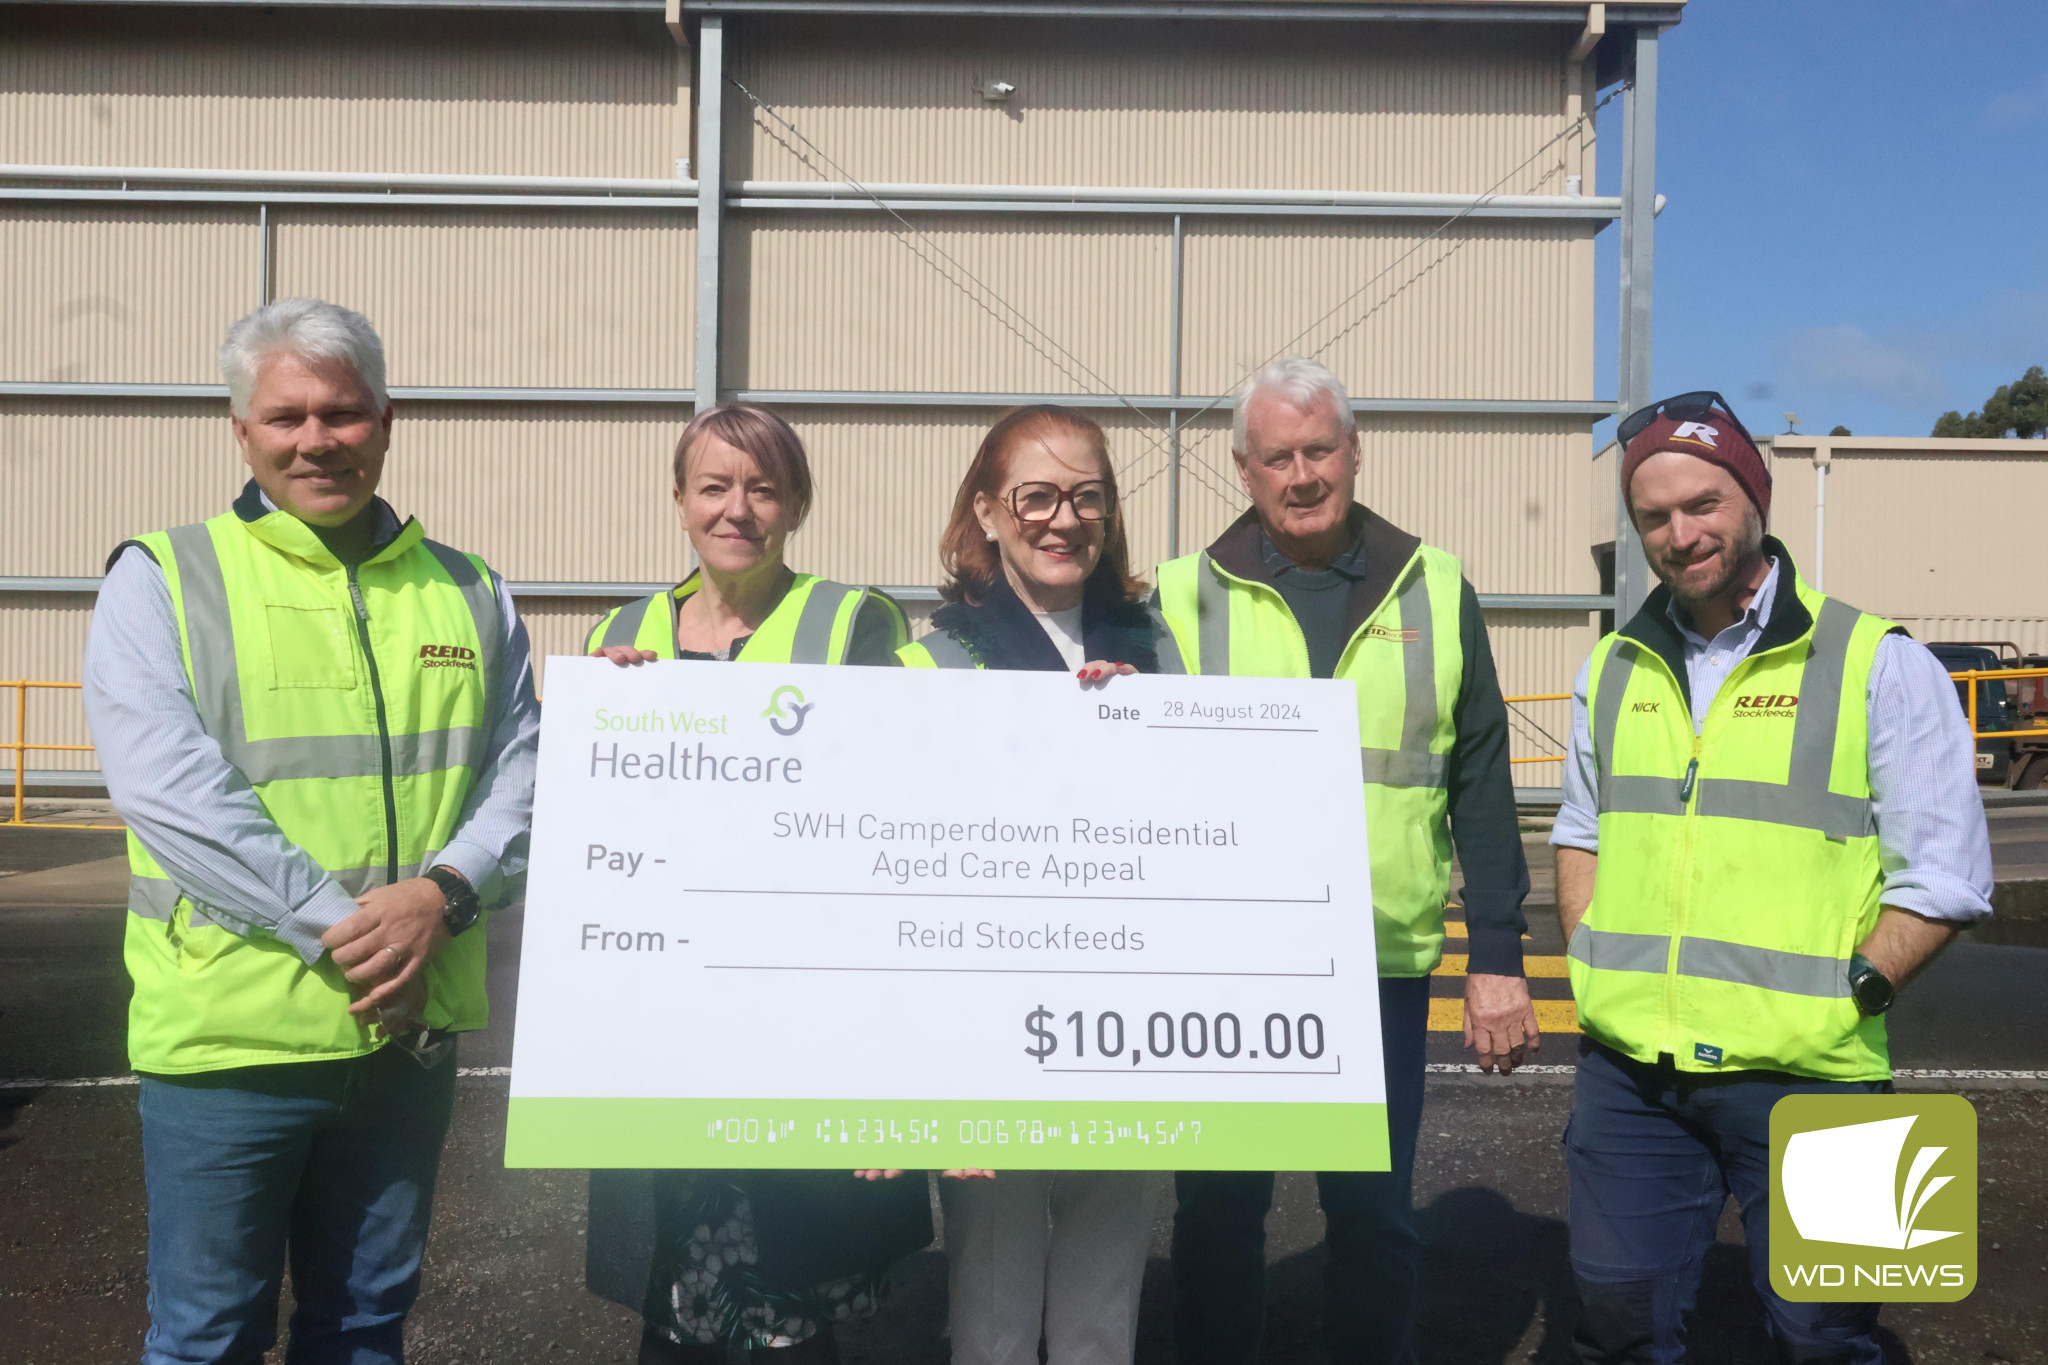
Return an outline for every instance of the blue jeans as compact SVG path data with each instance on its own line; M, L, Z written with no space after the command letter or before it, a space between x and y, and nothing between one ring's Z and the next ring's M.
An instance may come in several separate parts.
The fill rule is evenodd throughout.
M1723 1206L1731 1193L1739 1205L1754 1283L1781 1360L1804 1364L1881 1365L1882 1351L1871 1339L1878 1312L1875 1304L1794 1303L1781 1298L1771 1289L1769 1269L1769 1115L1777 1100L1788 1094L1891 1093L1890 1082L1830 1082L1760 1071L1700 1075L1636 1061L1582 1039L1571 1116L1564 1139L1570 1184L1570 1254L1584 1309L1573 1339L1579 1358L1590 1365L1626 1362L1667 1365L1684 1357L1684 1316L1691 1311Z
M1326 1333L1331 1361L1347 1365L1406 1365L1416 1359L1414 1325L1419 1247L1412 1206L1412 1178L1424 1088L1429 992L1428 978L1381 978L1379 988L1391 1163L1389 1172L1324 1172L1316 1178L1326 1229ZM1265 1219L1272 1202L1274 1176L1255 1172L1182 1172L1176 1176L1177 1207L1172 1243L1176 1356L1181 1365L1248 1365L1258 1359L1265 1314Z
M395 1046L355 1059L255 1066L176 1077L144 1076L139 1096L149 1220L148 1305L151 1321L142 1352L144 1365L260 1362L275 1341L281 1281L289 1253L295 1302L287 1360L293 1364L402 1362L402 1323L417 1295L438 1161L452 1108L455 1061L451 1054L429 1071Z

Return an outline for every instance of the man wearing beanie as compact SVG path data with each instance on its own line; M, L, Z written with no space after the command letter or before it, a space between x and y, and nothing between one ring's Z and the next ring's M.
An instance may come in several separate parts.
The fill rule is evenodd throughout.
M1567 1146L1572 1266L1584 1307L1573 1343L1583 1362L1678 1362L1707 1249L1728 1196L1739 1205L1753 1274L1781 1360L1879 1365L1875 1304L1792 1303L1773 1292L1769 1253L1769 1111L1785 1095L1892 1091L1884 1015L1896 993L1964 927L1990 914L1991 864L1970 733L1943 667L1899 627L1808 587L1781 543L1766 534L1772 475L1755 444L1719 394L1698 393L1656 403L1621 423L1623 493L1659 587L1632 620L1600 642L1575 683L1572 745L1554 835L1560 915L1582 1033Z

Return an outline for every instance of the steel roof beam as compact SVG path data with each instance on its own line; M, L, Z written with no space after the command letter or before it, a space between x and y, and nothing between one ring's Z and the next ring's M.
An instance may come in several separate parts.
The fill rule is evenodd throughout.
M1314 4L1248 3L1077 3L1072 0L781 0L679 0L678 15L769 13L1161 20L1302 20L1356 22L1468 22L1548 24L1584 27L1589 7L1584 4L1413 4L1334 1ZM357 11L362 9L630 13L670 14L670 0L47 0L75 6L308 8ZM1684 11L1681 3L1607 4L1608 23L1678 24Z
M1547 24L1583 28L1589 15L1589 5L1341 3L1290 4L1274 3L1077 3L1072 0L680 0L684 14L817 14L1171 20L1300 20L1358 22L1466 22ZM1678 23L1683 12L1680 4L1607 5L1609 23Z
M675 585L667 582L642 583L587 581L508 581L507 586L515 597L633 599L666 591ZM1483 609L1587 612L1611 609L1615 600L1607 595L1558 594L1479 593L1478 600ZM0 594L35 593L97 593L102 581L100 577L0 576ZM938 588L927 585L890 585L879 589L900 601L926 603L940 601Z
M1136 409L1151 412L1228 411L1229 396L1061 394L919 391L740 390L727 395L734 400L783 407L866 407L999 409L1041 403L1104 411ZM693 405L697 395L690 389L446 386L390 386L392 399L412 402L635 405ZM1353 398L1353 411L1365 414L1488 415L1599 420L1614 416L1617 406L1611 400L1370 398ZM220 384L0 381L0 398L226 400L227 388Z

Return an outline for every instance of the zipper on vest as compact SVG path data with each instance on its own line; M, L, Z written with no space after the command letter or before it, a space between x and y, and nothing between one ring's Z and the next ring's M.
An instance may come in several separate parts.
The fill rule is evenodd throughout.
M393 754L385 699L369 633L369 617L359 581L358 566L350 565L345 572L356 618L359 640L366 660L378 732L387 847L387 884L397 881L398 834L397 827Z
M1683 850L1680 862L1680 878L1669 951L1666 964L1664 1045L1659 1051L1671 1053L1676 1061L1682 1040L1675 1038L1677 1022L1677 960L1688 925L1688 915L1697 823L1693 800L1704 735L1696 730L1690 758L1681 787L1683 811Z

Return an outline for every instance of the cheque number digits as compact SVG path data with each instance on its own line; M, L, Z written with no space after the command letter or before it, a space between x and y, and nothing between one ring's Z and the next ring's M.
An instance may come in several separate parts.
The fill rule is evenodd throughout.
M1129 1059L1129 1065L1138 1066L1146 1055L1158 1060L1179 1057L1192 1060L1208 1058L1284 1061L1295 1057L1314 1062L1326 1052L1326 1034L1322 1019L1312 1012L1291 1016L1277 1012L1266 1015L1258 1033L1249 1036L1238 1016L1228 1011L1215 1013L1153 1011L1128 1036L1124 1016L1116 1011L1097 1012L1091 1021L1086 1011L1076 1010L1056 1024L1056 1013L1040 1005L1025 1016L1024 1025L1031 1040L1023 1050L1041 1065L1070 1045L1074 1058Z

